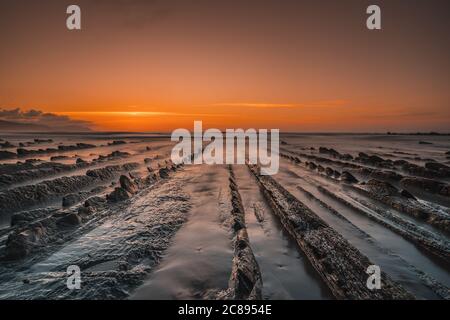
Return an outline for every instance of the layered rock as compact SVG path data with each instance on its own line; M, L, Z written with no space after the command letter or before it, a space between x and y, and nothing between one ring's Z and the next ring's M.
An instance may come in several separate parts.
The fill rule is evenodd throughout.
M371 179L364 186L360 187L367 191L370 197L390 206L394 209L407 214L413 216L426 222L446 232L450 232L450 215L442 214L423 205L419 202L408 192L404 190L402 192L388 182Z
M234 248L234 255L231 275L229 281L229 288L225 292L221 292L218 296L219 299L248 300L261 300L262 296L261 292L263 283L261 273L258 264L251 248L246 226L245 221L245 213L241 198L231 165L229 169L230 174L229 183L231 199L231 222L232 232L234 236L233 242Z
M450 185L445 183L430 179L415 177L408 177L401 180L400 183L404 188L416 188L422 190L431 194L436 194L445 197L450 198Z
M78 143L75 145L60 145L56 148L36 149L38 150L32 149L17 148L17 154L19 157L23 157L35 155L39 155L53 153L71 151L87 149L92 148L96 148L96 146L91 144L82 143Z
M257 179L270 206L278 216L286 230L291 234L316 270L328 286L336 298L341 299L412 299L413 296L382 272L383 290L371 290L366 287L367 276L366 269L373 263L338 233L329 226L313 212L275 181L272 177L259 175L258 167L252 165L251 170Z
M84 176L75 176L63 177L46 181L33 185L23 186L0 192L0 212L5 213L18 211L30 206L36 205L48 201L63 197L63 196L103 181L109 180L115 177L118 173L132 170L138 167L138 163L130 163L122 165L108 166L103 168L90 170Z

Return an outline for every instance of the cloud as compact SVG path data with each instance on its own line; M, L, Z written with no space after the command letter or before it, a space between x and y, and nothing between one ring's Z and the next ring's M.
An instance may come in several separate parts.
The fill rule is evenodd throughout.
M156 117L160 116L169 117L226 117L233 116L233 114L213 113L189 113L175 112L153 111L86 111L82 112L63 112L59 114L64 115L81 117L85 117L100 116L105 118L110 117Z
M87 121L71 119L69 116L63 115L59 115L52 113L47 113L39 110L31 109L27 111L23 111L19 108L11 109L6 109L0 108L0 120L8 121L17 124L19 128L23 128L23 125L39 126L41 128L48 128L49 131L91 131L90 127L91 123Z
M335 107L347 105L348 101L344 100L325 100L323 101L318 101L306 103L253 103L243 102L221 103L215 103L208 106L232 107L236 107L259 108L303 108L326 107Z

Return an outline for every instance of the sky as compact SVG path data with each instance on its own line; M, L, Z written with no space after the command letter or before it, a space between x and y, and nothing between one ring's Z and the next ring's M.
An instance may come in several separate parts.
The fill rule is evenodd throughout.
M450 19L450 1L446 0L320 0L47 0L0 0L0 120L37 121L47 125L47 117L23 118L29 110L54 115L59 120L101 131L170 131L177 128L192 128L194 120L202 120L205 128L264 128L303 132L371 132L450 131ZM69 31L66 27L66 8L71 4L80 5L82 15L82 31ZM380 5L382 12L382 30L371 31L366 28L366 8L372 4ZM19 116L15 118L1 116L16 109Z

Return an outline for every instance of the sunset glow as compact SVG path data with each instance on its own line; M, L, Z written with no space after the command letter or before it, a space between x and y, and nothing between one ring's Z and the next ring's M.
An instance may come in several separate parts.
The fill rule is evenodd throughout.
M42 9L40 4L21 1L1 2L0 11L7 14L1 22L0 40L6 49L0 52L0 109L19 108L23 111L35 109L90 122L90 127L95 130L144 131L169 131L181 126L191 128L193 120L203 120L206 126L275 127L285 131L362 131L366 132L403 131L446 131L450 126L450 112L448 43L445 31L441 26L447 18L443 9L421 3L406 12L401 5L387 3L384 8L390 14L383 18L383 31L369 32L365 26L365 3L349 0L346 4L328 3L325 9L312 1L286 1L281 5L276 1L268 1L262 6L258 1L246 0L237 6L227 1L137 1L127 7L119 1L110 8L102 1L78 1L83 10L83 30L69 32L64 25L65 2L47 2ZM44 17L35 15L36 10L42 11Z
M450 298L450 38L450 0L76 0L0 0L0 299L16 311L27 310L45 316L54 311L51 304L78 300L74 310L85 301L115 301L99 305L102 311L118 308L129 317L133 310L142 306L147 317L163 316L185 319L212 319L237 316L268 319L290 315L319 315L324 310L354 311L348 303L389 301L391 307L413 310L414 301L444 301ZM33 301L31 308L17 308L20 302ZM377 307L388 316L389 310Z

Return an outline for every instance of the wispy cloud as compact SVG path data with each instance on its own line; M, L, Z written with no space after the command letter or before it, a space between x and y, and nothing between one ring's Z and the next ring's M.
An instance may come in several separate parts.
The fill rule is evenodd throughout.
M345 100L324 100L322 101L318 101L303 103L260 103L238 102L230 102L209 104L208 106L227 107L233 107L256 108L303 108L326 107L332 107L345 106L349 102Z
M423 119L438 118L443 119L448 117L446 115L431 111L416 111L400 110L398 111L386 112L362 115L364 116L361 116L365 118L380 119Z
M188 113L172 112L150 111L88 111L84 112L61 112L57 114L64 116L74 116L78 117L87 116L115 117L119 116L124 117L157 117L161 116L174 117L218 117L233 116L230 114L208 113Z

